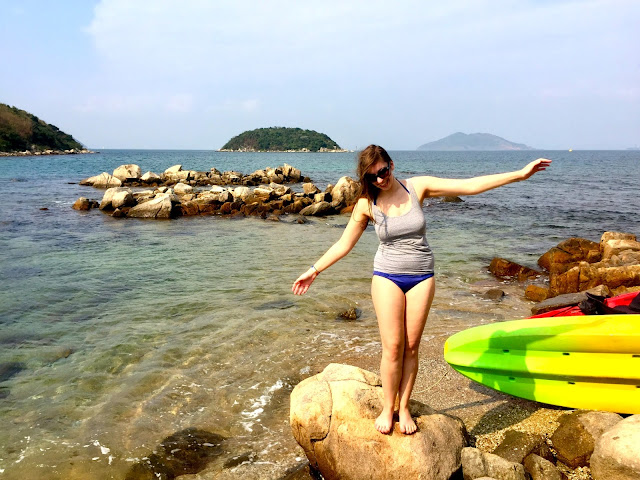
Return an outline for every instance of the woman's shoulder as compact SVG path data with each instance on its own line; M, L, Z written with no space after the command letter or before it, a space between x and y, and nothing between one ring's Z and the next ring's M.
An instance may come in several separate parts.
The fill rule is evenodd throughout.
M371 218L371 209L372 203L367 198L363 196L358 198L354 206L353 211L354 218L357 220L362 220L365 216L367 220ZM356 215L360 218L355 218Z

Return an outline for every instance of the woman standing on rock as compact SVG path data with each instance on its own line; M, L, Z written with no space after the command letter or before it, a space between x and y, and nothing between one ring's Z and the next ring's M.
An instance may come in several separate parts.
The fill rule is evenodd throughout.
M384 398L383 410L375 422L375 429L384 434L391 432L396 396L399 396L399 428L402 433L413 434L417 428L409 412L409 401L418 370L418 349L435 290L434 259L426 238L426 224L421 204L426 197L474 195L511 183L527 179L537 172L547 168L552 161L543 158L533 161L519 171L461 179L446 179L429 176L421 176L399 181L394 175L394 162L381 146L370 145L359 154L357 171L361 188L361 195L354 207L351 218L339 240L311 267L294 282L292 290L295 295L304 295L319 274L349 253L361 236L369 221L373 221L380 243L375 259L371 291L382 343L381 375Z

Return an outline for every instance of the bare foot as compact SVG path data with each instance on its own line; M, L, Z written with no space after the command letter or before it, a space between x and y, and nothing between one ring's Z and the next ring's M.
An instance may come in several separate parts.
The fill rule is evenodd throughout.
M408 409L401 410L399 412L399 427L401 432L405 434L410 435L417 431L417 426L412 418Z
M393 409L389 412L384 411L379 415L375 421L375 427L379 432L383 434L387 434L391 431L393 423Z

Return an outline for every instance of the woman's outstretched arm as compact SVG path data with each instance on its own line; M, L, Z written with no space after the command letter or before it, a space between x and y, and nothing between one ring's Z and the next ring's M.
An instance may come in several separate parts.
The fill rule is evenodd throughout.
M518 171L497 174L480 176L466 179L448 179L428 176L414 177L412 181L417 194L422 199L427 197L469 195L474 195L512 183L528 179L534 174L545 169L550 166L552 160L541 158L531 162Z
M364 198L360 198L354 207L351 217L340 239L332 246L327 251L320 259L294 282L292 288L292 292L297 295L303 295L309 288L319 273L325 270L348 254L358 241L366 228L369 218L368 213L368 200Z

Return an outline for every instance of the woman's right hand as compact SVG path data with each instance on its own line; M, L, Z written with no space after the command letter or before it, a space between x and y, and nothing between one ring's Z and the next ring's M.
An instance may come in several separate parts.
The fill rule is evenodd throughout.
M302 295L306 293L318 274L316 270L310 267L309 270L300 276L293 284L292 288L292 292L296 295Z

